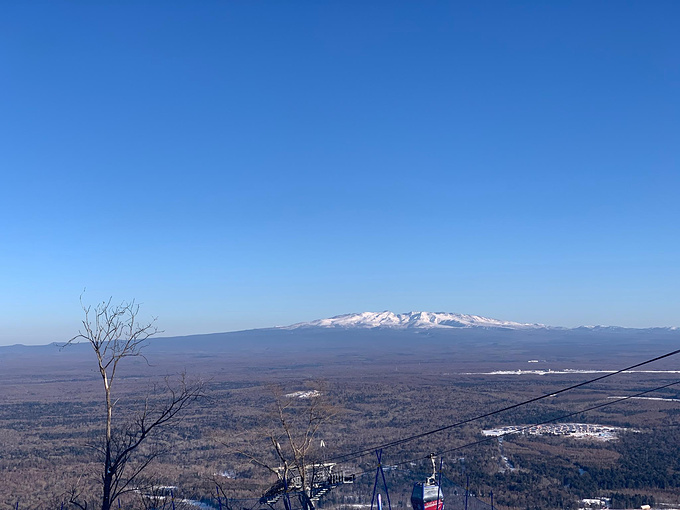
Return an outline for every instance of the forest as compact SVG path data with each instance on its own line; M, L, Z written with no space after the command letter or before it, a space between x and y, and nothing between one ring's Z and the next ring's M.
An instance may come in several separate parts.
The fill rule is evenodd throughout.
M382 465L388 492L392 508L410 508L410 487L430 474L429 454L434 453L441 462L440 482L450 510L467 497L479 507L504 509L576 509L583 498L610 498L612 508L636 508L645 503L660 508L680 502L680 416L674 357L655 364L650 370L621 374L556 395L559 390L597 377L586 373L491 375L492 369L526 366L525 353L499 361L470 360L451 351L432 360L427 354L355 352L317 354L270 348L259 356L228 349L184 352L156 347L144 358L131 358L121 366L115 391L117 425L133 424L141 409L165 404L167 384L175 384L182 373L202 381L202 396L142 448L142 453L153 458L132 489L115 501L123 508L152 508L171 503L165 493L171 486L174 505L205 504L215 508L250 509L269 508L259 499L277 480L276 470L287 458L287 433L309 441L305 463L333 462L337 471L353 475L354 483L337 486L313 505L317 508L349 509L371 504L377 466L375 449L382 448ZM74 493L94 509L101 484L101 462L91 446L101 440L107 413L93 354L81 346L45 348L3 352L0 380L0 509L78 508L70 502ZM554 436L507 435L501 438L483 436L481 431L493 427L567 421L629 428L612 441ZM636 394L664 386L652 394L657 400L634 399L614 403L612 396ZM545 362L547 367L576 367L582 362L576 357ZM611 358L605 368L614 371L632 360L629 355ZM309 437L310 406L317 401L322 411ZM301 398L290 395L309 390L318 391L319 397ZM494 412L542 396L547 398L498 413ZM292 508L303 508L305 503L293 498ZM272 437L284 451L280 456ZM273 507L285 508L281 499Z

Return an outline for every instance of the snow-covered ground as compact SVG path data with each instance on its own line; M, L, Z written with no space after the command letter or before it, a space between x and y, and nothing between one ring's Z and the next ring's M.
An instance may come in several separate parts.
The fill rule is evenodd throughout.
M460 375L548 375L571 374L585 374L614 373L618 371L612 370L576 369L550 370L552 369L538 370L526 370L518 369L516 370L500 370L484 372L465 372ZM680 373L680 370L629 370L620 373L625 374L639 373L656 374L676 374Z
M284 395L288 398L293 398L306 399L313 398L321 396L321 392L317 390L307 390L303 391L298 391Z
M530 425L516 425L506 426L494 429L482 430L482 434L486 436L496 436L500 437L505 435L514 434L543 435L560 435L578 439L590 438L605 441L613 440L617 438L617 433L626 429L620 427L616 427L593 424L571 423L558 423L556 424Z

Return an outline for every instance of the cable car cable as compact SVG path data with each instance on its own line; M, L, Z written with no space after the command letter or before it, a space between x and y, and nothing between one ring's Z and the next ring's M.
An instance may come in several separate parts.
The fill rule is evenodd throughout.
M631 399L656 391L680 384L680 380L628 396L623 397L607 402L602 403L541 422L534 424L528 425L519 429L518 432L523 432L533 427L546 424L574 416L583 413L619 403L623 401ZM511 434L511 432L497 436L489 436L483 439L453 448L436 452L435 455L439 456L448 453L480 444ZM426 456L392 464L392 466L398 466L419 460L423 460L430 457Z
M354 452L329 459L330 462L342 462L362 457L379 449L385 449L400 445L402 444L469 423L526 405L581 387L591 384L657 361L676 355L680 352L680 348L662 355L586 381L521 402L474 417L428 431L403 438L386 443L365 448Z
M534 424L528 425L518 430L523 431L538 425L542 425L567 418L576 415L612 405L647 394L676 385L680 384L680 380L678 380L667 384L639 392L638 393L607 402L605 402L589 407ZM490 436L480 440L464 444L451 449L443 450L433 453L437 456L491 441L509 434L504 434L500 436ZM429 454L426 456L413 458L408 460L390 464L390 467L394 467L401 466L418 461L430 458ZM365 471L354 474L356 477L371 473L373 471Z

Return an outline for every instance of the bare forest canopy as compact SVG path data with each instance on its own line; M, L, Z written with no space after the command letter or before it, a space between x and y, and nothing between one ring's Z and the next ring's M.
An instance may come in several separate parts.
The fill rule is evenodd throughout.
M273 481L271 475L240 453L247 447L250 455L271 459L272 448L265 438L275 425L273 387L278 386L284 394L310 389L313 381L324 380L326 394L337 412L320 429L315 456L328 459L447 425L569 386L679 348L680 331L663 329L637 330L611 328L564 330L349 330L310 328L298 330L276 329L150 339L143 358L132 358L120 371L120 410L131 410L149 396L150 387L182 371L205 380L208 397L163 438L165 449L151 469L159 484L177 487L178 496L195 500L214 497L216 481L235 502L234 508L251 507ZM471 491L487 502L493 489L496 508L577 508L579 498L612 497L622 508L639 502L680 502L680 428L679 385L649 395L666 400L631 400L572 417L568 421L636 429L609 442L516 434L499 440L481 435L484 429L543 422L618 396L632 394L680 380L680 355L589 386L385 450L382 463L395 467L386 471L394 506L406 509L412 484L428 474L428 453L445 451L443 488L452 495L470 478ZM92 350L87 345L0 347L0 508L52 508L72 481L95 472L87 445L99 432L103 414ZM356 483L333 491L319 506L326 508L370 503L376 456L368 455L341 463L342 469L358 474Z

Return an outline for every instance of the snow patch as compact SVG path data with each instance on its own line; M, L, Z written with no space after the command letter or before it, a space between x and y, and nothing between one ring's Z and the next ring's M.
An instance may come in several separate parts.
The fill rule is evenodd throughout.
M315 398L321 396L321 392L317 390L309 390L305 391L299 391L291 393L285 395L285 397L290 398L295 398L304 399Z

